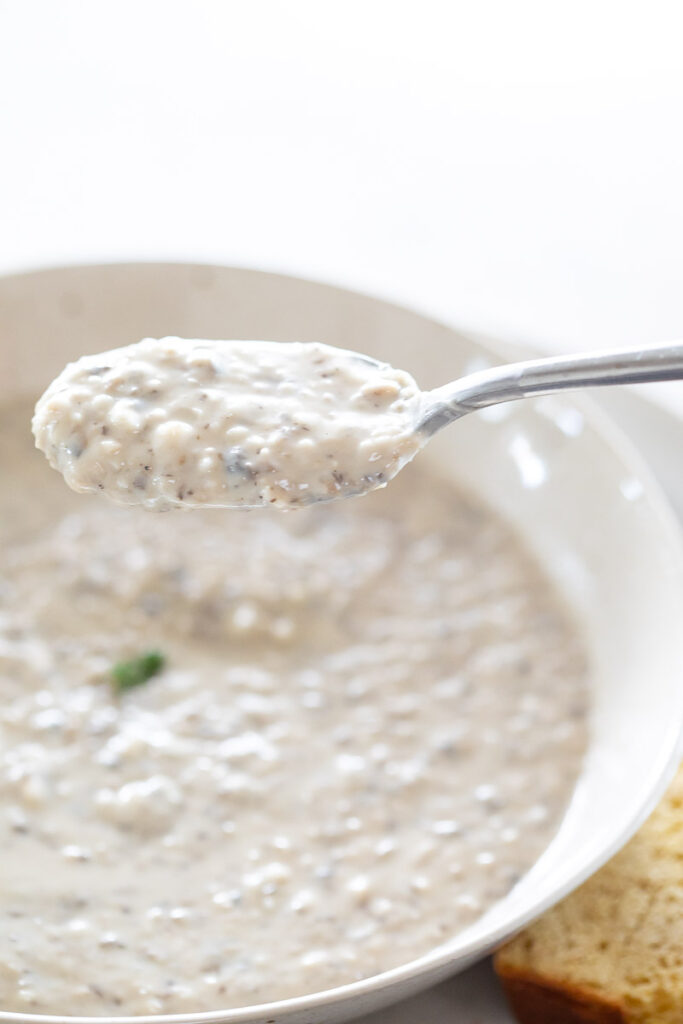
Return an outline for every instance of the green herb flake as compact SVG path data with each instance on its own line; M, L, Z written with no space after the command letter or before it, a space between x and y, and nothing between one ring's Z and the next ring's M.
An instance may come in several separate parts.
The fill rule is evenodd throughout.
M154 676L160 673L165 665L165 658L159 651L149 651L136 658L120 662L113 667L111 674L114 687L119 693L141 685L145 683Z

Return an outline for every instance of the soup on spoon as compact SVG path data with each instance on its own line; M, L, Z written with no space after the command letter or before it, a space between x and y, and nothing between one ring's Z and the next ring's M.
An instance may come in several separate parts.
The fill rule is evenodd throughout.
M67 366L38 401L32 425L36 443L74 491L101 492L117 503L161 510L177 507L295 507L361 494L387 484L428 440L415 431L423 396L410 374L353 352L318 343L282 343L267 341L217 341L151 338L112 351L83 357Z
M151 339L69 364L37 403L32 425L37 445L75 491L101 491L118 503L165 509L175 507L297 507L361 494L386 485L437 431L468 413L493 404L575 388L681 379L683 375L683 343L674 342L652 347L535 360L479 371L424 393L409 374L361 354L317 343L289 343L168 339Z

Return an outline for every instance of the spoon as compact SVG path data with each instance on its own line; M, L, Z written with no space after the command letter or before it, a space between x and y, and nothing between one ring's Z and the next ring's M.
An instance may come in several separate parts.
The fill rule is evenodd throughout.
M496 404L550 394L557 391L574 390L589 387L656 382L683 379L683 342L674 342L645 348L593 352L569 356L551 357L508 364L473 373L426 393L424 406L416 428L430 437L443 427L469 413Z
M469 413L499 403L586 387L683 379L683 343L519 362L474 373L424 393L408 373L359 353L316 343L253 341L210 341L169 338L151 339L94 356L85 356L65 368L40 399L32 422L37 445L74 490L101 492L117 503L164 510L176 507L251 508L261 506L292 508L363 494L386 485L438 430Z

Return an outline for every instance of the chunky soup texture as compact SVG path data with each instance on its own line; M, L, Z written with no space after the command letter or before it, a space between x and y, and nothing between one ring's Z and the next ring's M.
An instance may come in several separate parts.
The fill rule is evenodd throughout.
M318 343L242 341L210 341L176 338L150 339L80 359L64 368L37 403L33 425L37 444L76 492L99 492L119 504L144 506L151 509L272 506L287 509L362 494L387 484L427 441L416 429L422 395L410 374L356 353Z
M580 638L550 586L505 523L446 483L421 484L429 470L410 465L388 489L358 501L319 506L282 517L264 510L155 515L72 494L32 447L28 404L0 412L0 473L13 483L0 496L0 1009L96 1016L202 1011L270 1001L348 983L406 962L449 939L507 893L548 844L566 808L586 744L587 670ZM139 686L120 688L112 668L152 650L160 654L160 671Z

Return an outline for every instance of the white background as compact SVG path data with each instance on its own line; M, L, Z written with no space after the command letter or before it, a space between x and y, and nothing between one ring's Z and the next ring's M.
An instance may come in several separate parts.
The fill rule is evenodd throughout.
M683 56L683 5L677 0L413 0L0 0L0 271L73 261L140 258L210 260L297 273L394 298L458 324L498 332L557 349L658 341L683 335Z

